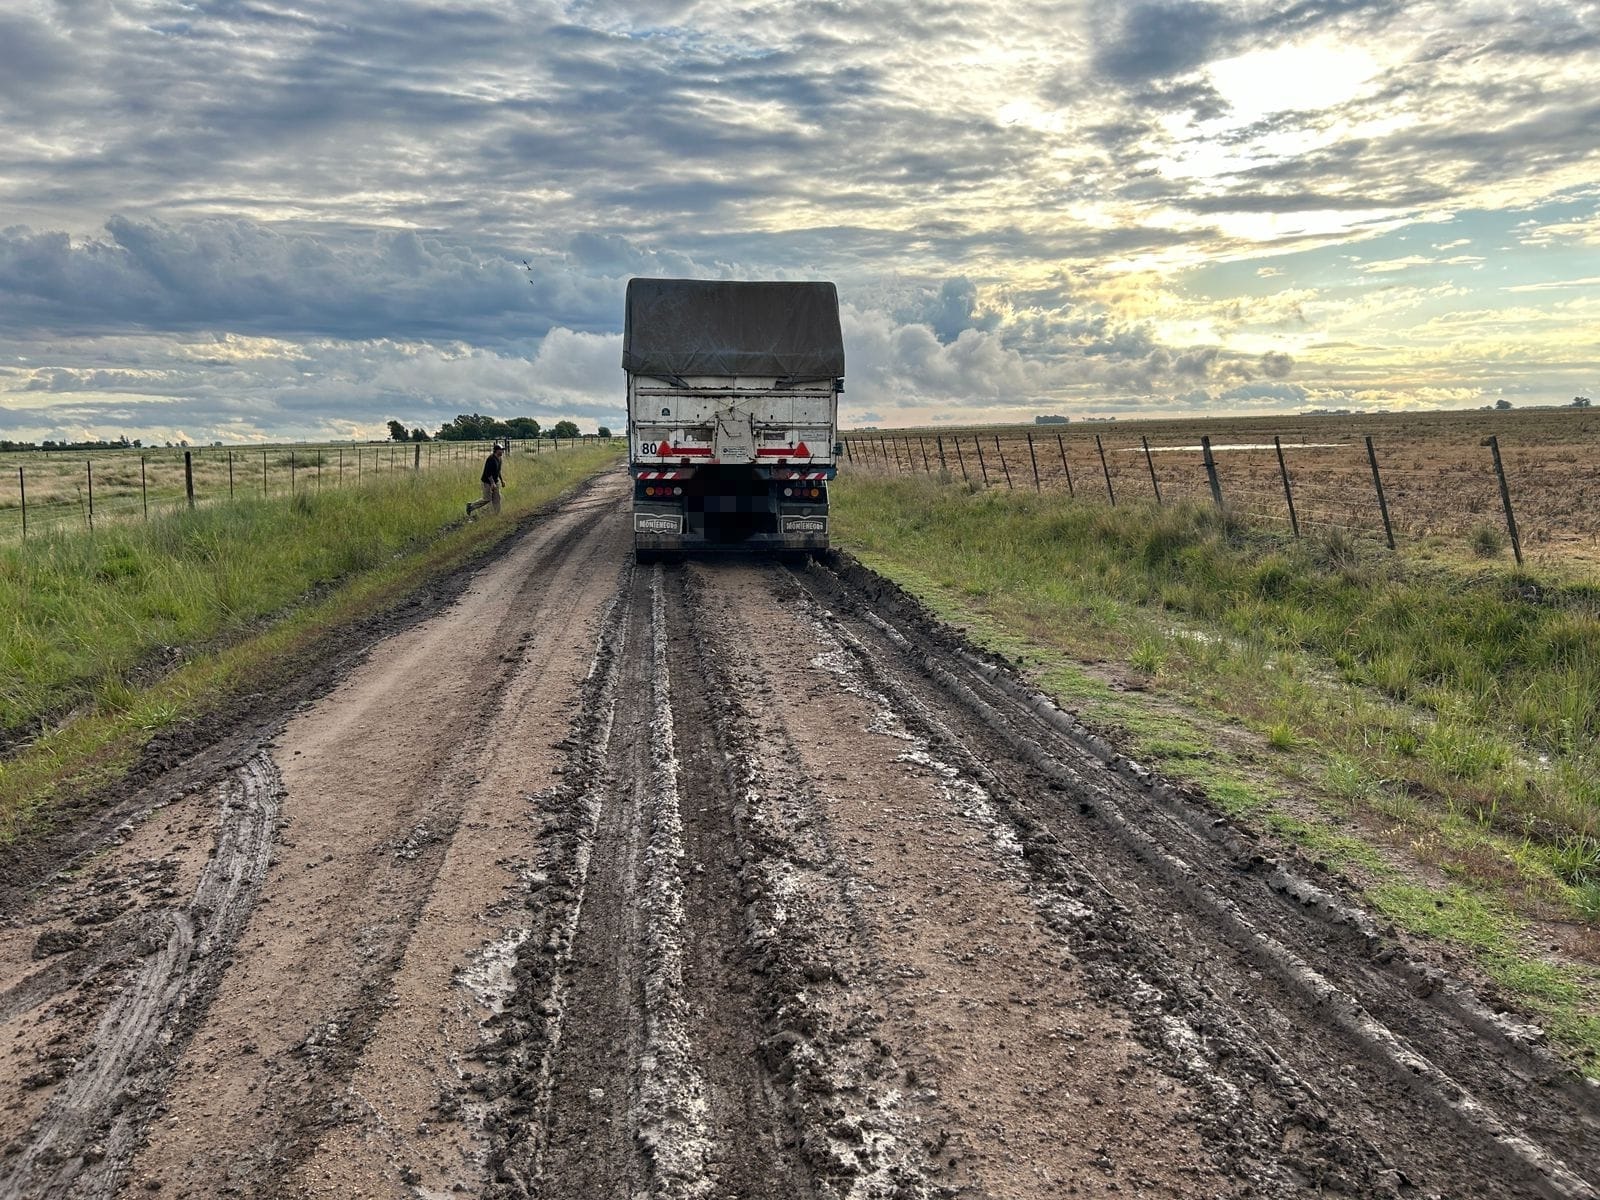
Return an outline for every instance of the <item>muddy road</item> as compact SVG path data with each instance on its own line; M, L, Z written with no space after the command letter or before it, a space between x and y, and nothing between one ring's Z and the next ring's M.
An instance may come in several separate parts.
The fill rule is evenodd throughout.
M623 476L611 473L543 515L433 614L355 647L341 666L126 798L105 838L11 895L0 921L0 1197L500 1197L631 1200L647 1197L1594 1197L1600 1178L1600 1107L1529 1028L1491 1010L1339 896L1107 746L849 559L803 564L743 559L633 566Z

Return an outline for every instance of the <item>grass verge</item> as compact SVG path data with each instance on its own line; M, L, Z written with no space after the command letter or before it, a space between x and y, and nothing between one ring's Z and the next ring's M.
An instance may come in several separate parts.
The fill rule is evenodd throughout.
M1370 902L1403 927L1468 956L1509 996L1537 1013L1591 1074L1600 1074L1600 944L1590 923L1600 915L1600 767L1592 747L1600 728L1600 594L1592 587L1509 571L1399 560L1337 536L1299 541L1242 527L1208 507L1084 506L1059 496L975 490L918 479L847 479L834 489L838 540L991 648L1023 661L1043 688L1170 777L1195 783L1232 816L1281 836L1366 890ZM1554 937L1571 956L1552 955Z
M0 721L13 750L0 764L0 846L12 842L60 797L102 784L123 772L157 731L208 710L249 686L273 662L303 652L329 631L382 609L511 533L515 522L616 457L610 449L581 449L510 463L503 514L463 523L463 505L477 490L478 464L394 478L363 488L186 512L141 526L50 537L0 549L0 611L10 615L0 633Z

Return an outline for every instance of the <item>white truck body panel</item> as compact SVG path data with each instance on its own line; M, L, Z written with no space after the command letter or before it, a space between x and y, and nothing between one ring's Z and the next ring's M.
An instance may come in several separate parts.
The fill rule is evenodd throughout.
M683 380L681 388L653 378L628 376L628 399L631 463L641 466L747 463L776 466L796 464L833 467L837 420L837 394L832 380L783 387L776 378L698 377ZM748 447L737 457L728 457L729 447Z

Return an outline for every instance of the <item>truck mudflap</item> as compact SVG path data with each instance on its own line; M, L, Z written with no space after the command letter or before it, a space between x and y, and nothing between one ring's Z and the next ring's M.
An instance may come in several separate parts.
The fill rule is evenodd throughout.
M751 552L824 550L829 546L828 470L775 469L751 464L712 464L667 470L635 469L633 524L636 548L642 552L689 551Z

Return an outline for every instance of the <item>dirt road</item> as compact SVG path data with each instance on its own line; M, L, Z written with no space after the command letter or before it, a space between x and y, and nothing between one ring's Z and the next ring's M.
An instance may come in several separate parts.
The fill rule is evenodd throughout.
M613 1197L1594 1196L1600 1177L1600 1107L1526 1028L1491 1011L1337 896L1128 761L846 558L804 565L740 559L633 567L623 477L613 473L543 516L438 613L352 652L350 664L132 797L108 841L12 899L0 930L0 1197Z

